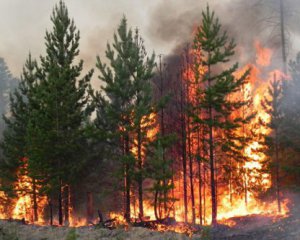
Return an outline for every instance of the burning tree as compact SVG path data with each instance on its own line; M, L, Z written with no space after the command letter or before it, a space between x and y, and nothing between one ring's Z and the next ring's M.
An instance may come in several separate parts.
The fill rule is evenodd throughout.
M6 128L3 141L1 145L6 160L1 165L2 179L2 187L6 186L5 192L10 196L12 195L8 193L13 193L13 196L18 196L23 193L28 194L32 194L32 192L28 192L28 189L21 189L20 185L16 191L16 186L19 178L25 174L24 171L20 171L20 169L27 171L24 160L28 153L27 150L28 142L26 137L27 135L27 129L31 116L31 112L34 107L34 98L33 94L35 85L37 81L36 74L36 61L33 61L30 54L27 61L26 61L18 88L10 96L10 109L11 117L4 117L6 124ZM35 220L37 220L37 207L34 211L35 213Z
M234 78L234 73L238 68L237 64L224 70L220 71L224 63L228 62L234 53L235 44L233 40L229 40L226 32L221 33L221 25L212 11L207 7L206 11L202 15L203 17L202 24L197 30L194 40L194 49L201 54L200 61L202 62L197 63L195 68L197 78L196 81L201 82L201 86L196 89L196 93L200 99L197 106L203 113L199 116L195 116L194 121L199 122L208 131L208 136L204 136L208 145L209 153L210 176L212 217L212 224L216 226L217 220L217 189L216 178L217 154L232 150L237 143L234 141L238 138L231 136L226 136L223 139L220 134L225 133L231 130L235 130L241 127L245 120L233 115L234 112L242 108L247 102L242 100L229 98L231 95L241 90L246 81L250 71L246 71L240 78ZM200 67L205 68L204 73L198 73ZM241 156L244 153L240 152Z
M53 219L52 205L57 199L58 209L58 218L59 224L63 224L63 208L65 213L65 222L69 223L69 186L75 182L76 175L83 164L86 139L83 138L84 134L83 124L88 117L86 109L88 102L87 89L92 71L78 81L83 65L83 60L76 65L72 64L79 53L78 46L80 37L73 21L69 18L67 8L61 0L54 10L51 19L53 26L53 32L46 32L46 56L41 58L41 66L37 66L30 56L24 68L23 79L20 84L19 89L11 99L11 110L13 114L7 121L9 127L7 136L4 142L4 148L10 155L13 148L18 152L11 157L8 166L17 161L16 167L22 167L19 159L27 158L26 172L32 180L33 187L32 191L35 213L37 206L36 198L37 190L35 183L39 184L39 194L46 194L49 202L51 223ZM66 194L63 200L63 190Z
M299 174L300 170L299 165L299 154L300 150L299 145L300 141L299 134L300 127L299 116L299 104L300 96L299 92L300 82L300 53L298 53L296 59L290 62L291 79L283 82L282 97L282 112L283 116L282 123L282 130L284 149L286 158L284 162L281 164L286 173L285 184L294 186L294 187L298 188L296 182L299 183Z
M265 96L262 102L263 109L267 112L270 118L268 122L261 122L271 130L271 133L265 136L265 143L267 150L267 154L269 157L269 166L271 174L273 177L273 181L272 179L273 186L272 186L276 193L277 202L278 206L278 212L281 213L281 200L280 191L281 193L280 184L280 167L281 169L280 163L282 160L283 155L282 148L282 142L279 142L283 140L282 131L282 122L283 118L282 109L282 82L276 78L276 76L274 73L274 78L271 82L268 91L268 96Z

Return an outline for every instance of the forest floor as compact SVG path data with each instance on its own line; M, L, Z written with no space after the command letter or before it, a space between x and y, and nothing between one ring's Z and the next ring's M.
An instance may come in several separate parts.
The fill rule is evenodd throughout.
M231 219L236 222L236 225L225 230L216 230L214 234L215 237L212 239L221 240L300 240L300 216L290 216L283 218L278 218L270 217L259 215L254 215L250 216L235 218Z
M253 216L241 217L231 219L237 223L234 227L229 227L221 225L217 228L213 230L208 227L203 231L197 233L190 237L186 235L172 232L161 232L139 227L131 227L126 232L123 228L111 230L101 228L94 226L89 226L76 228L66 227L26 225L19 222L0 220L0 240L99 240L106 240L110 239L117 240L161 240L165 239L174 240L183 240L187 239L207 240L211 239L216 240L300 240L300 216L289 216L285 218L275 219L270 217L259 215L251 215Z
M160 232L145 228L139 227L130 227L126 230L121 226L113 230L102 228L98 225L73 228L74 227L42 226L27 224L23 224L19 221L0 220L0 240L165 240L186 240L190 239L197 240L300 240L300 203L300 193L288 197L291 203L289 207L290 213L284 217L278 217L263 215L252 215L240 217L235 217L226 221L232 226L219 225L215 228L197 226L192 228L197 231L190 236L169 231Z

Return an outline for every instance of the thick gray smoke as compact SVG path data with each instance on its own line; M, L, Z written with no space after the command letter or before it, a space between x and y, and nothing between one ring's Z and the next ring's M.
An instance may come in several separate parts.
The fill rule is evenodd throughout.
M255 53L253 44L255 40L259 40L264 47L272 48L274 50L274 56L281 60L280 9L280 0L226 0L222 1L216 0L209 1L210 8L214 10L219 18L223 26L228 32L230 36L234 38L239 47L237 49L238 55L238 60L242 63L246 62L255 57ZM152 21L148 27L151 34L158 45L168 41L171 44L180 44L191 41L193 29L200 24L201 18L201 11L206 9L207 2L203 1L187 1L176 4L170 4L170 2L162 1L151 14ZM300 27L296 24L300 21L300 6L298 0L283 0L284 18L284 28L287 42L286 46L289 59L293 58L299 49L297 45L300 31Z

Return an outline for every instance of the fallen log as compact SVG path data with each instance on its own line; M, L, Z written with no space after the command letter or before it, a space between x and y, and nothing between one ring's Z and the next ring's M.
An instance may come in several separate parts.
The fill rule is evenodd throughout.
M103 215L101 211L99 209L98 212L99 221L98 225L104 228L106 228L111 230L115 228L115 223L117 219L116 218L110 219L104 221Z
M175 218L167 217L167 218L155 220L141 220L139 219L131 224L135 227L143 227L151 229L157 229L157 228L159 225L172 226L176 224L176 222Z

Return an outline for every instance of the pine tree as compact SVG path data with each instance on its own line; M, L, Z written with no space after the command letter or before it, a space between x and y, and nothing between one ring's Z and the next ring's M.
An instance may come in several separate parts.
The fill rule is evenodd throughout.
M88 117L87 106L89 102L89 98L87 91L93 71L91 71L81 78L83 63L82 59L75 65L76 58L79 53L79 42L80 36L73 21L69 17L67 8L62 0L55 7L52 14L51 19L53 26L52 32L46 32L45 40L46 50L46 56L42 56L38 76L40 80L38 94L38 98L40 107L34 113L34 120L30 128L34 138L33 150L30 154L35 156L31 160L31 167L40 166L40 171L45 173L44 177L48 180L50 202L53 202L54 194L57 195L59 224L63 224L63 210L62 201L63 189L68 189L70 184L75 183L77 174L83 166L86 150L86 141L84 138L84 124ZM64 207L65 213L65 222L68 223L68 204ZM66 193L65 201L68 201L69 193Z
M0 112L1 116L7 114L9 109L10 94L14 89L17 83L17 79L14 78L8 68L3 58L0 58ZM2 135L2 133L4 129L4 121L0 120L0 132Z
M132 180L136 179L138 184L139 202L140 216L143 216L143 190L142 186L143 182L143 149L147 140L147 132L151 124L151 115L154 111L152 103L152 98L150 78L152 77L154 65L154 55L148 58L138 31L134 35L131 29L127 28L127 20L123 18L119 26L117 34L114 35L114 41L113 48L108 43L107 47L106 56L110 63L111 68L102 63L99 57L97 59L97 66L101 73L100 78L106 85L102 87L103 93L95 93L94 99L97 107L97 115L96 124L101 128L105 127L100 123L103 116L99 115L103 113L106 120L102 120L108 127L107 138L112 146L118 148L113 150L115 157L122 159L121 167L124 179L125 193L125 218L130 222L130 209ZM137 150L135 155L132 150L135 146Z
M217 131L223 131L231 129L238 129L241 125L242 121L230 115L247 103L239 100L233 100L229 98L230 95L240 90L246 81L249 71L247 71L239 78L234 78L233 73L237 70L238 64L235 64L231 67L221 71L217 70L231 59L230 58L234 53L235 44L233 40L229 40L226 32L221 32L221 25L213 12L207 7L206 12L202 12L202 24L197 30L194 40L194 47L195 51L201 53L201 63L206 71L202 79L197 80L202 82L202 86L196 90L200 99L198 108L206 114L200 118L196 116L194 121L202 124L208 131L208 137L207 139L209 150L210 178L212 211L212 224L217 225L217 203L216 180L215 174L216 164L216 153L217 149L224 149L231 141L231 139L222 139L216 138ZM199 69L199 65L194 68Z
M146 169L148 174L147 173L147 177L153 180L153 186L149 189L154 195L153 203L154 209L154 214L157 220L162 219L163 216L168 217L176 199L170 197L170 191L174 188L174 184L172 182L172 168L171 170L172 162L170 159L166 159L166 155L164 158L164 152L170 145L172 141L172 137L169 138L165 137L164 138L158 137L149 147L150 151L147 157L148 160Z
M270 159L269 164L270 171L273 178L273 188L275 189L277 202L278 206L278 212L281 213L280 184L280 150L281 146L280 139L282 139L282 124L283 116L281 107L282 93L282 85L280 80L276 79L276 74L274 77L273 82L272 80L268 89L268 96L265 96L261 103L265 112L269 115L270 119L269 122L266 123L262 121L262 123L268 127L271 131L270 135L265 136L265 143L267 150L267 155Z
M283 167L287 174L285 180L285 181L289 181L290 184L297 187L300 179L300 164L299 159L300 147L300 140L299 136L300 130L300 110L299 106L300 96L299 90L300 84L300 54L299 52L295 60L290 62L291 79L283 82L282 97L282 107L281 107L283 116L282 125L282 135L281 142L284 144L286 159Z
M148 136L151 131L155 128L155 113L156 111L154 106L152 96L153 98L151 78L153 77L154 61L155 57L154 53L148 58L144 46L143 41L138 32L138 30L136 30L134 38L134 47L132 53L132 59L130 60L131 70L132 68L131 75L133 79L133 86L135 93L134 97L133 122L134 134L136 141L137 152L135 157L136 159L136 164L135 177L138 187L139 209L139 213L140 217L143 217L143 182L145 178L145 171L144 169L146 149L151 140L151 136Z
M6 185L5 192L15 195L21 192L32 195L33 199L37 199L33 196L37 193L30 189L15 189L15 185L18 179L26 172L28 172L26 159L28 159L27 142L26 135L27 137L27 127L30 121L31 113L34 109L35 105L34 96L35 87L37 83L36 70L37 63L34 59L33 61L30 54L24 66L22 76L18 86L12 94L10 94L10 113L9 117L3 116L6 124L6 128L4 132L4 137L1 145L4 155L4 160L1 164L0 171L1 169L1 175L2 187ZM38 220L36 200L34 201L34 219Z

